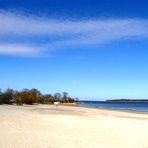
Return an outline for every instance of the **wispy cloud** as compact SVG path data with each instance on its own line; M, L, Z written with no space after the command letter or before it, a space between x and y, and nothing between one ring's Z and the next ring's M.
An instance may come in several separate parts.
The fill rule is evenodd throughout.
M74 81L72 84L75 86L79 86L81 84L77 81Z
M83 56L75 56L73 57L77 60L84 60L86 58Z
M44 52L48 52L52 50L62 49L67 47L78 46L91 45L95 45L122 39L128 39L136 37L141 38L148 38L148 19L140 19L136 18L132 19L110 19L112 18L106 19L97 19L89 20L91 19L79 20L71 20L69 17L65 20L59 20L51 18L45 17L33 16L24 14L14 13L4 11L0 11L0 38L4 40L0 40L0 54L18 55L22 55L26 56L31 55L39 55ZM11 42L7 41L10 40ZM25 39L25 44L24 42Z
M38 48L38 47L31 46L27 45L29 46L21 44L20 45L18 44L0 44L0 54L3 55L7 55L22 56L33 57L38 56L43 54L43 50Z

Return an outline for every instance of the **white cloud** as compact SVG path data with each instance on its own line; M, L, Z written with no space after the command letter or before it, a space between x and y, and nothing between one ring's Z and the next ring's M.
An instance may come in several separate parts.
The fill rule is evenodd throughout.
M0 44L0 54L4 55L8 55L21 56L34 57L40 55L44 54L43 53L43 50L38 48L34 46L29 46L21 44L20 45L18 44Z
M4 11L0 11L0 38L5 38L5 42L0 41L0 54L18 55L22 55L26 56L36 54L34 55L39 55L44 52L43 47L50 51L73 46L94 45L100 44L116 40L119 40L124 38L128 39L136 37L141 38L148 38L148 19L135 19L137 18L131 19L97 19L89 20L91 19L79 20L75 20L71 21L68 17L67 20L63 20L51 19L47 17L41 17L30 15L14 13ZM9 43L7 39L12 38L14 43ZM37 46L30 45L30 41L31 42ZM39 40L44 41L39 44ZM25 39L28 43L24 43Z

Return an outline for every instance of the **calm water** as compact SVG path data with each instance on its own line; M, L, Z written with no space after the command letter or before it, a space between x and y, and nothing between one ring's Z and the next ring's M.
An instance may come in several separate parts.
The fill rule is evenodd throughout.
M148 102L108 102L96 101L98 102L94 101L96 102L89 102L91 103L85 102L87 103L83 103L81 104L80 102L79 106L84 107L100 108L116 109L119 110L131 110L144 111L148 111Z

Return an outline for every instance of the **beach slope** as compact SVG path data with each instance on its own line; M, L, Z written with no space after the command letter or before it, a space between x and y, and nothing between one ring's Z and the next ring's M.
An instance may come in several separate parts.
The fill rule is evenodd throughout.
M101 109L94 109L78 107L64 106L59 106L56 108L52 105L27 105L23 106L7 105L0 105L0 147L3 148L148 148L148 114L135 112L117 111Z

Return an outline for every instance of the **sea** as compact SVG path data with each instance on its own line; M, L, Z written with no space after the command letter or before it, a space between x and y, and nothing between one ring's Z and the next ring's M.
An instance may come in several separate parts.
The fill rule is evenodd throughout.
M143 111L148 112L148 102L115 102L99 101L81 101L83 102L79 102L78 106L83 107L98 108L112 109L117 110L128 110L139 111Z

